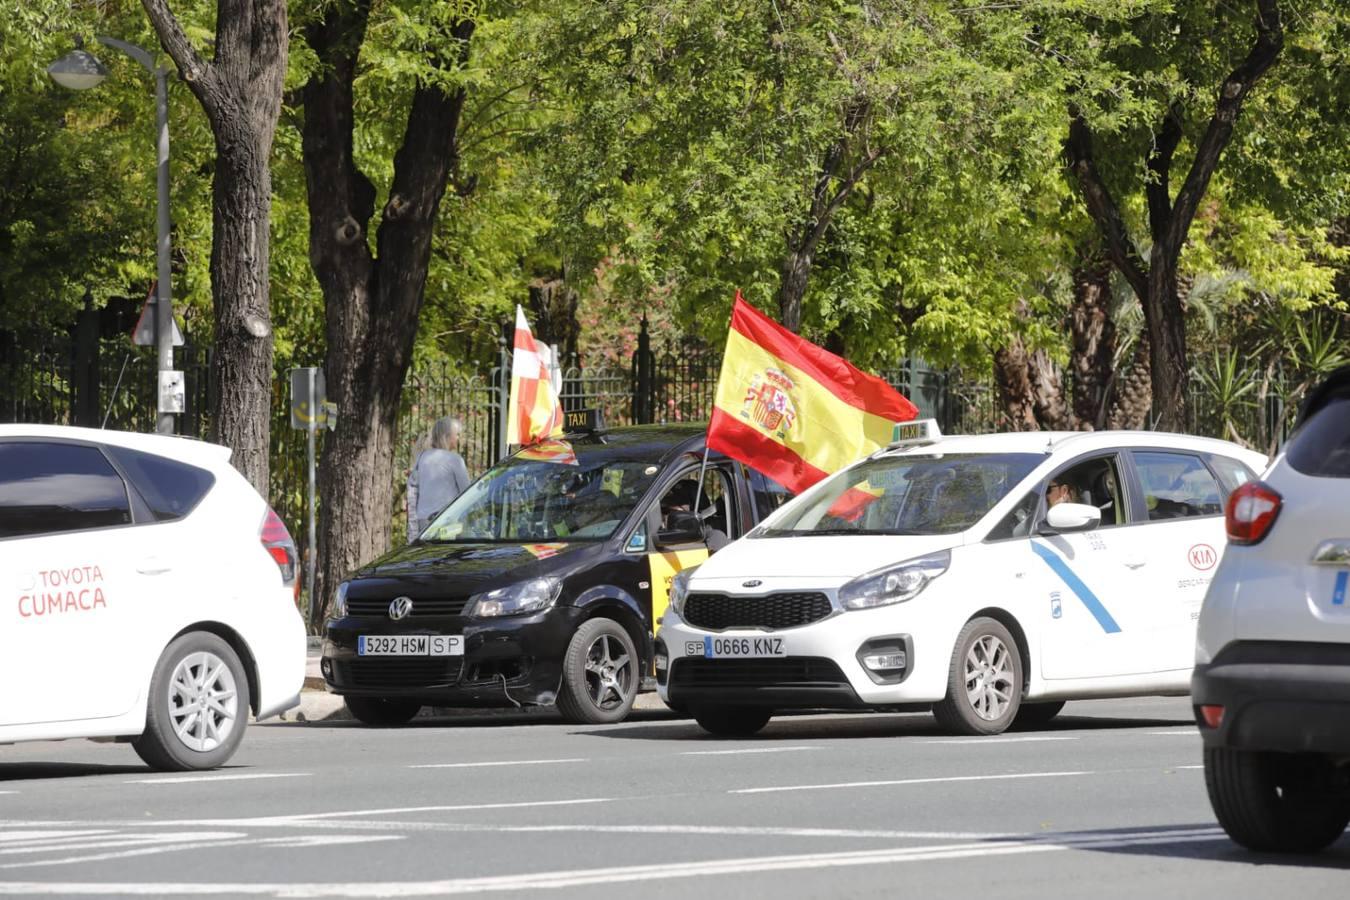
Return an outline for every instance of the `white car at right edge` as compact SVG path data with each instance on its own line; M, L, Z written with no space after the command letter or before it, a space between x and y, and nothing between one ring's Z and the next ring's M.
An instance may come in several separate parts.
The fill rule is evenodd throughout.
M658 690L669 705L690 712L708 732L730 735L754 733L778 710L931 708L944 727L963 734L996 734L1013 724L1046 722L1070 699L1187 693L1200 603L1223 547L1223 504L1229 494L1265 467L1265 457L1226 441L1152 432L1040 433L942 436L932 420L901 424L894 444L820 482L704 563L676 574L655 651Z
M1222 826L1235 841L1253 850L1293 852L1318 851L1338 839L1350 821L1350 366L1332 374L1306 401L1287 446L1260 480L1243 485L1229 498L1226 519L1229 545L1208 592L1201 613L1192 695L1203 741L1206 781L1211 803Z

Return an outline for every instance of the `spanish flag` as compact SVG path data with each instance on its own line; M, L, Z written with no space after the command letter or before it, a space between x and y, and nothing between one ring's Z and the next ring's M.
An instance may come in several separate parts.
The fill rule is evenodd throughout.
M916 418L917 408L880 378L865 374L844 360L794 334L745 302L738 290L708 431L707 445L762 472L796 493L891 441L895 423Z
M540 356L522 308L518 304L514 343L511 385L508 410L507 444L531 445L544 439L562 435L563 411L551 380L549 371Z

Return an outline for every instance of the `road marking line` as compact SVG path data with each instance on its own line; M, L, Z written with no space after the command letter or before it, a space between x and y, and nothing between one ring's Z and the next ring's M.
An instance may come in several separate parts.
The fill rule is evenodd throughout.
M279 897L402 897L462 894L485 891L516 891L667 880L713 876L919 862L1085 849L1094 850L1220 840L1225 838L1220 828L1046 836L998 843L985 842L956 844L934 847L853 851L654 864L415 882L357 883L228 883L0 882L0 895L163 895L198 896L231 893Z
M523 760L515 761L497 761L475 762L427 764L410 765L406 768L415 769L467 768L488 767L513 766L541 765L586 762L590 760L583 758L564 758L560 759Z
M787 747L748 748L737 749L715 750L684 751L679 755L726 755L755 754L820 750L825 748L814 746L789 746Z
M0 869L9 869L67 865L90 862L129 858L193 849L235 846L255 841L240 833L205 832L190 834L146 835L147 840L96 843L82 846L79 850L125 847L134 848L102 853L81 853L80 855L53 859L27 860L0 864ZM68 846L54 849L75 849Z
M582 805L615 802L615 798L581 798L565 800L429 806L338 811L331 812L225 820L237 826L302 824L317 820L383 815L403 813L465 811Z
M1185 765L1181 766L1175 766L1171 768L1181 770L1199 770L1205 767L1202 765Z
M18 846L34 843L64 840L76 840L85 838L90 836L114 834L115 832L109 829L73 830L36 830L0 832L0 846Z
M923 784L985 781L1094 775L1088 771L1065 771L1059 772L1020 773L996 775L962 776L856 782L807 785L794 785L737 789L726 792L732 794L755 794L759 793L838 789L845 788L914 785Z
M924 740L919 743L927 744L950 744L973 745L1019 743L1058 741L1076 741L1081 738L1075 736L1021 736L1017 737L975 737L955 739L934 739Z
M254 773L250 774L213 774L142 779L124 781L123 784L171 784L200 783L221 781L253 780L298 777L309 777L311 773Z
M1190 729L1177 729L1165 731L1153 731L1137 732L1140 734L1158 736L1199 736L1199 730L1192 728Z

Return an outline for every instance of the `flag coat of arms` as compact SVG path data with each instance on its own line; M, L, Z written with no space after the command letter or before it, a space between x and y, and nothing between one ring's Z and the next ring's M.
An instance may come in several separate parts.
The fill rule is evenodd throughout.
M530 445L545 439L562 435L563 412L548 369L541 357L522 308L518 305L514 341L511 388L508 407L507 444Z
M728 339L708 431L707 445L762 472L796 493L891 441L895 423L916 418L918 408L883 380L862 372L843 359L801 338L750 306L737 291Z

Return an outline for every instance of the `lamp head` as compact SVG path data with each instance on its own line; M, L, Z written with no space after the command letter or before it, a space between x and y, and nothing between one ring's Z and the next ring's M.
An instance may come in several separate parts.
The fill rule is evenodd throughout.
M75 49L50 65L47 70L49 75L57 84L69 89L80 90L91 88L101 83L108 75L106 68L90 53L82 49Z

